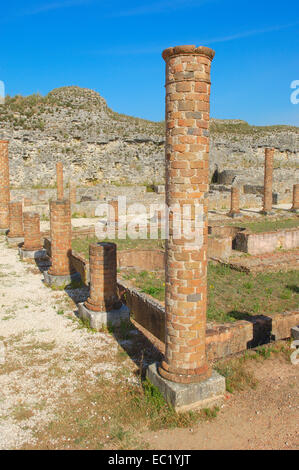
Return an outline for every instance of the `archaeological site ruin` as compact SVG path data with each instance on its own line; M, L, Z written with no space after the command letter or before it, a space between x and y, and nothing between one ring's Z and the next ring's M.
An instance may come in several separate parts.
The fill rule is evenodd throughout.
M220 406L226 394L226 378L214 368L217 361L272 342L291 338L293 329L299 324L298 290L299 270L299 129L253 129L243 121L228 122L210 119L211 69L215 52L211 48L185 45L164 49L166 102L165 125L117 115L96 92L75 87L56 89L38 103L44 128L23 128L18 125L12 133L4 113L0 114L0 216L1 250L15 252L29 269L37 268L40 286L61 293L73 301L72 321L103 335L123 329L129 324L142 333L151 348L159 351L160 360L147 361L143 377L158 389L168 403L178 412ZM19 111L13 111L19 120L27 104L20 99ZM191 240L185 230L186 226L195 238Z

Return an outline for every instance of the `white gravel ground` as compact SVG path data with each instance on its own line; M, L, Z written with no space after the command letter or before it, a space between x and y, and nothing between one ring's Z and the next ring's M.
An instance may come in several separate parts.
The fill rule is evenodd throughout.
M20 261L16 249L8 248L4 238L0 236L0 340L4 344L5 358L0 363L0 449L11 449L20 447L25 443L35 443L34 432L52 419L59 404L60 394L71 393L75 390L78 377L83 374L92 382L100 373L104 378L112 380L118 369L114 361L118 348L117 342L111 335L104 333L93 333L80 326L73 312L73 307L64 291L53 291L42 284L43 275L34 266Z

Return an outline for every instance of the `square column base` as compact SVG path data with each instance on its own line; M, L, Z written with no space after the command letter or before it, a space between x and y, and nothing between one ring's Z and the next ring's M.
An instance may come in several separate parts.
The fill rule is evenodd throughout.
M111 325L114 326L119 326L122 321L130 321L130 311L126 305L122 304L121 308L116 310L96 312L90 310L82 303L78 303L78 310L79 318L84 320L88 320L90 327L97 330L101 330L103 326Z
M292 327L291 330L291 337L295 340L299 340L299 324L298 326Z
M189 384L182 384L169 381L161 377L157 369L157 364L155 363L149 366L147 370L146 375L149 381L160 390L165 399L176 411L180 412L196 409L211 408L211 407L221 405L224 399L224 395L226 388L225 378L215 371L213 370L210 378L202 382Z
M24 238L22 237L12 237L6 236L6 240L9 245L12 246L19 245L20 243L24 243Z
M48 258L47 253L45 249L36 250L30 251L32 250L24 250L23 248L19 248L19 255L21 260L23 260L30 259L30 260L34 259L39 260Z
M73 281L80 281L81 277L79 273L75 273L68 275L52 275L48 273L48 271L43 272L44 278L46 284L52 287L62 287L66 286L72 282Z

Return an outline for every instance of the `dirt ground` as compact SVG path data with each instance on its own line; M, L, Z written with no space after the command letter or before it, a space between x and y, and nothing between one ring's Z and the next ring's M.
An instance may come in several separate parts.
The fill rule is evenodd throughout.
M249 368L254 369L254 374L258 381L257 388L227 396L225 403L216 417L191 429L183 429L165 430L153 433L146 433L144 437L152 449L179 450L210 450L223 449L227 450L244 449L252 450L273 449L299 449L299 365L293 365L280 358L266 360L258 364L250 364Z
M84 449L88 448L109 449L269 449L295 449L299 447L298 431L299 413L299 365L293 365L283 357L278 356L258 362L249 361L247 367L252 369L259 382L257 388L229 394L217 417L203 421L191 428L150 431L150 422L144 418L143 407L139 414L128 405L132 393L139 394L140 382L136 373L141 351L143 364L155 353L145 347L140 333L136 330L125 332L124 338L120 339L107 332L94 332L81 325L75 315L74 294L77 299L86 295L84 290L77 289L75 293L52 290L43 285L41 272L37 267L20 261L16 249L8 248L4 238L0 236L0 344L4 345L5 358L0 363L0 449L34 448L65 449Z

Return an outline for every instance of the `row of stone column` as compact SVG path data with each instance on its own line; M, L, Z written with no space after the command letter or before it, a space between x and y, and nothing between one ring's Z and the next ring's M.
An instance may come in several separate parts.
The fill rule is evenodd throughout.
M273 179L273 161L275 149L273 148L265 148L265 159L264 182L264 187L263 208L261 212L266 215L272 214L272 207L273 199L272 195ZM231 208L227 216L236 217L241 215L240 209L239 196L239 190L235 185L231 189ZM295 184L293 187L293 201L292 205L291 210L295 212L299 211L299 184Z

